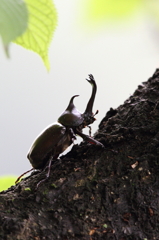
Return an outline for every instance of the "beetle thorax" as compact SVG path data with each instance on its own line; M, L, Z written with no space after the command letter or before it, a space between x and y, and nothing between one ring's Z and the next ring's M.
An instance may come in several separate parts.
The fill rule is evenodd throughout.
M62 125L67 127L71 127L73 128L78 126L81 125L84 119L83 120L83 115L75 106L73 102L74 98L78 96L79 95L74 95L70 100L68 107L66 109L61 115L58 119L58 122L62 124Z

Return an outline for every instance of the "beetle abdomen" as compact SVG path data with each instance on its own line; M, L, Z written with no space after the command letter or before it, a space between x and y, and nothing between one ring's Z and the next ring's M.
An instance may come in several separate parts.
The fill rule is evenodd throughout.
M50 156L57 156L65 150L66 148L72 144L72 140L70 135L65 127L58 123L54 123L46 128L36 139L33 143L31 148L27 156L32 166L36 169L40 169L44 167L49 159Z

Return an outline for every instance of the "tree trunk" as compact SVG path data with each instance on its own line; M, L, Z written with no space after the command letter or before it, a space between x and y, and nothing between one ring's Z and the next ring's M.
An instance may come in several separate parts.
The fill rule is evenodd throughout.
M159 239L159 126L159 69L153 75L148 81L143 83L125 103L116 109L110 109L99 125L99 130L94 137L105 145L105 149L84 142L79 145L75 145L70 152L59 160L54 162L51 169L51 176L46 182L40 185L37 191L35 189L38 182L45 177L46 171L40 172L33 172L30 177L25 178L19 183L6 191L1 192L0 197L0 240L54 240L58 239L63 240L72 239L93 240L97 239L118 240L146 240Z

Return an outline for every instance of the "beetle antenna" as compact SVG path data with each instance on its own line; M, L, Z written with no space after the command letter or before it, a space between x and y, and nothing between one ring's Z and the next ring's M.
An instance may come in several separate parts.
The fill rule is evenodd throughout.
M15 182L15 184L18 183L21 178L21 177L30 172L35 169L33 168L29 170L20 175Z
M89 79L85 79L92 85L92 93L90 98L87 104L86 109L84 113L85 114L93 115L92 114L92 110L93 106L96 93L97 89L96 83L94 78L92 74L90 74L89 77Z

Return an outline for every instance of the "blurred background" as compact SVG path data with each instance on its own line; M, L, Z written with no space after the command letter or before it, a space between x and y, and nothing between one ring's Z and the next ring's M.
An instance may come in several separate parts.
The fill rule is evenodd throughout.
M82 113L85 109L86 105L91 93L91 87L85 80L91 72L96 80L98 89L94 107L94 112L98 109L100 113L96 116L97 120L92 127L93 133L97 130L98 125L110 107L116 108L121 104L134 92L138 85L149 78L159 66L159 27L155 14L147 3L151 1L135 1L131 0L134 5L130 7L130 11L126 10L126 14L121 15L120 0L118 2L117 11L114 9L114 15L107 12L109 19L105 16L104 7L97 8L97 1L92 0L71 0L67 1L61 0L54 0L58 15L58 24L50 47L49 54L51 69L48 73L38 55L15 44L11 44L10 51L11 58L7 59L0 44L0 76L1 80L0 93L0 107L1 111L0 126L0 131L1 135L0 142L0 176L10 174L18 175L30 169L31 166L26 156L29 149L33 141L42 130L50 124L56 121L58 117L66 108L71 97L77 93L81 96L75 99L75 104ZM98 5L102 4L103 0L98 0Z

